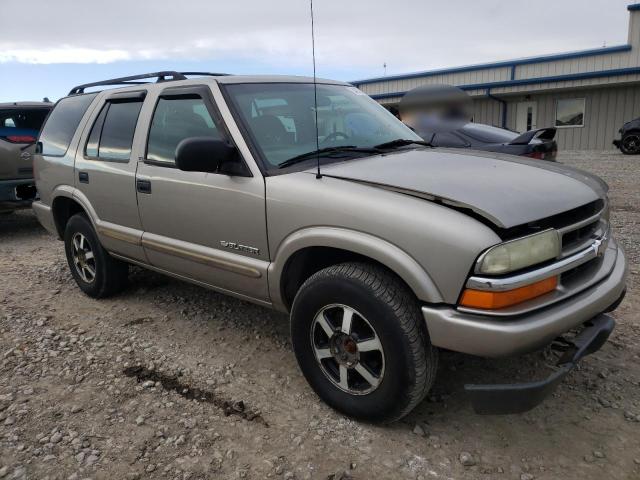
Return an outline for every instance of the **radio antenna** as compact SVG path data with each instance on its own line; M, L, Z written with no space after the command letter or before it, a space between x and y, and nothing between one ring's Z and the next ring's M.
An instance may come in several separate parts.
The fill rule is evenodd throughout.
M318 115L317 88L316 71L315 48L314 23L313 0L310 0L311 28L312 48L313 70L314 103L315 111L315 118L316 140L316 150L319 151L319 138ZM322 177L320 169L320 155L318 151L316 155L317 165L317 169L316 178L321 179Z

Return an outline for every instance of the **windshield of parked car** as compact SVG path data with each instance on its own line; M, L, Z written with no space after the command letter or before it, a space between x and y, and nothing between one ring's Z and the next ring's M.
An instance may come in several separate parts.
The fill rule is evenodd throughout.
M461 128L462 132L473 139L486 143L509 143L520 135L515 132L501 128L496 127L489 125L474 123L468 123Z
M355 87L340 85L317 84L317 110L318 132L316 137L314 86L310 83L253 83L225 85L226 90L239 119L246 129L267 170L276 169L288 160L321 149L324 159L339 152L340 160L368 154L362 150L399 139L422 141L419 137L383 107ZM311 155L299 164L305 168L315 161L315 156Z

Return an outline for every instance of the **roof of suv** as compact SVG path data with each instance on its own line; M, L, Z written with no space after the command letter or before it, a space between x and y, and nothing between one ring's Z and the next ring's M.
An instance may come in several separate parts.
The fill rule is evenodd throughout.
M275 75L226 75L228 76L214 77L216 82L223 84L246 83L313 83L314 81L313 77L301 76ZM327 79L317 78L315 82L324 84L351 85L346 82L338 81Z
M103 90L97 90L86 92L85 90L89 88L105 87L104 89L111 91L125 91L143 88L163 88L167 86L176 86L209 83L231 84L252 83L314 83L314 77L279 75L235 75L204 73L199 72L195 73L183 72L165 71L138 75L94 82L76 86L70 91L69 95L88 93L95 93ZM326 79L316 79L317 83L349 86L349 83ZM193 75L197 78L188 78L184 75ZM158 80L153 81L154 77Z

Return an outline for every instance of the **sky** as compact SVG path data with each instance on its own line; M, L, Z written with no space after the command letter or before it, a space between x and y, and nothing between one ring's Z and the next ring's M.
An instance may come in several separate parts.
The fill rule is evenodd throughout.
M115 77L162 70L312 75L310 14L308 0L113 0L1 0L0 31L0 101L57 100L77 84ZM626 7L632 0L346 0L314 0L317 76L347 81L380 76L394 74L623 44L627 42L628 13Z

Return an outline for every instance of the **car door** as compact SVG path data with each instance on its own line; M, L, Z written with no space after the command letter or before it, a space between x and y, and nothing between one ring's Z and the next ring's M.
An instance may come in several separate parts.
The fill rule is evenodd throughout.
M142 227L138 212L135 187L136 156L133 151L134 137L141 134L136 130L139 116L146 94L146 90L106 94L94 110L80 141L75 161L75 185L83 202L90 209L101 242L107 250L129 258L144 261L144 251L141 245Z
M182 139L193 137L211 137L233 142L214 100L210 87L209 86L168 87L158 93L150 118L145 155L140 159L136 179L138 206L144 230L142 242L149 263L154 267L223 291L261 302L268 302L266 273L269 261L266 227L264 178L252 173L243 162L236 174L192 172L182 171L175 166L175 149Z

